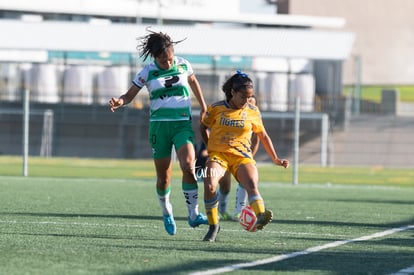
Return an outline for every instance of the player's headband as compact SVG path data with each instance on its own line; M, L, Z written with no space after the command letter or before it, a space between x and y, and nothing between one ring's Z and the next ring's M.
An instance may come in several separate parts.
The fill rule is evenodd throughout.
M242 88L246 89L249 88L253 88L253 84L249 77L248 78L248 74L244 73L240 70L237 70L236 75L236 76L234 79L233 86L233 90L237 91L241 89Z

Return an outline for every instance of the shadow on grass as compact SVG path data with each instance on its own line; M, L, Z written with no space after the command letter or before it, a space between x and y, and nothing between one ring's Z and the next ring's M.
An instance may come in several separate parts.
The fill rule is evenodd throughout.
M414 206L414 202L409 200L386 200L366 199L335 199L329 200L331 199L324 199L327 201L339 202L352 203L358 203L381 204L390 204L395 205L393 204L400 205L409 205Z
M3 235L9 235L30 236L35 236L52 237L73 238L78 238L99 239L103 239L124 240L133 240L140 239L140 236L132 236L128 237L116 235L112 235L106 234L107 235L99 234L94 234L90 233L86 234L82 233L71 234L63 233L37 233L17 232L0 232Z
M389 236L385 238L354 242L346 246L329 249L305 255L300 255L277 262L259 264L253 267L242 268L246 272L256 273L263 272L307 272L337 274L388 274L413 265L414 238L393 238ZM232 266L243 262L243 257L239 260L227 259L220 259L221 253L236 253L236 258L238 253L263 254L268 258L279 255L294 253L296 251L288 251L282 247L263 249L259 246L253 247L244 246L235 248L231 244L215 243L205 243L201 242L194 245L194 240L188 240L189 246L177 243L182 243L183 239L178 240L170 239L170 241L164 244L160 257L170 249L181 251L202 251L215 254L218 258L211 260L196 260L189 263L169 263L168 267L160 267L152 269L138 270L133 270L120 274L124 275L145 274L185 274L189 272ZM128 236L112 234L80 233L72 234L51 232L47 233L26 232L22 233L15 232L11 233L3 232L1 234L13 234L38 236L67 237L127 240L133 242L124 245L104 244L95 244L95 246L115 247L126 249L160 249L159 244L152 245L151 240L144 236L146 243L142 243L140 235ZM368 223L336 222L327 221L279 220L275 221L276 224L301 225L341 226L352 227L377 228L381 230L396 228L414 224L414 217L406 220L390 223L380 223L376 224ZM64 213L2 212L0 215L13 215L43 217L74 218L101 218L145 220L161 220L158 216L104 214ZM300 241L306 242L307 237L295 237ZM325 243L330 241L325 238L319 240ZM178 220L187 220L183 216ZM160 242L160 237L155 240ZM312 241L317 240L312 237Z
M0 212L0 215L13 215L24 216L47 217L72 218L99 218L118 219L149 220L161 220L161 216L135 215L109 214L98 214L76 213L48 213L20 212ZM287 220L277 219L271 222L276 224L297 225L310 225L333 226L360 227L388 228L393 227L398 227L403 226L409 224L414 224L414 215L411 219L392 223L388 223L378 224L372 223L344 222L328 221L306 220ZM187 217L174 216L175 220L182 221L187 221Z
M414 224L414 215L413 218L407 220L390 223L366 223L346 222L326 221L308 220L310 221L300 220L276 220L271 223L281 224L292 225L312 225L325 226L329 227L331 226L358 227L362 227L369 228L369 227L381 229L385 229L405 226Z
M217 260L211 261L212 260L200 261L194 261L190 263L186 264L176 265L174 263L170 263L168 267L156 269L150 269L143 271L132 271L119 274L122 275L139 275L143 274L148 275L146 274L157 275L166 275L164 274L173 275L187 274L190 272L194 272L209 268L218 268L220 267L238 263L238 261L234 261L224 260L220 259L218 255Z
M144 220L158 220L156 221L163 220L161 216L135 215L131 215L109 214L98 214L76 213L44 213L22 212L0 212L0 215L9 215L26 216L43 217L47 217L70 218L100 218L117 219L121 219ZM187 221L187 217L175 217L174 216L175 220L180 220Z
M226 268L228 272L235 271L236 275L238 269L243 270L244 274L276 274L286 272L297 274L385 274L394 273L402 269L412 266L413 262L414 242L413 238L408 237L406 238L388 238L354 242L349 244L345 247L338 247L320 251L307 254L301 254L294 251L289 252L285 251L273 251L274 256L283 255L294 255L281 260L268 263L264 262L259 262L255 265L248 267L239 266L240 264L253 262L251 261L220 259L220 253L215 252L218 259L201 261L199 260L195 261L190 264L178 264L170 263L169 268L161 268L149 269L145 271L133 271L121 274L125 275L152 274L188 274L189 272L204 271L220 268ZM238 251L245 253L250 249L247 247ZM200 250L206 250L206 247L200 247ZM250 253L258 254L254 250ZM304 240L307 238L297 238ZM212 243L212 248L216 245Z
M351 251L323 251L316 253L273 263L246 268L244 270L253 274L260 272L286 272L298 274L305 272L328 274L389 274L394 273L404 268L410 267L413 263L412 252L397 251L390 249L387 251L378 251L372 250L370 251L354 249ZM403 238L399 244L403 245Z
M387 252L364 251L346 252L322 252L313 254L289 259L283 261L243 268L238 265L244 261L228 260L222 260L218 254L217 259L201 261L200 260L185 264L178 264L170 263L168 267L155 269L148 269L144 271L132 271L120 274L124 275L157 274L170 274L174 275L185 274L192 272L205 271L226 267L228 269L226 273L234 270L236 275L238 270L243 270L244 274L276 274L286 272L297 274L349 274L389 274L408 267L412 266L412 254L408 253L391 251ZM398 259L397 261L392 259Z

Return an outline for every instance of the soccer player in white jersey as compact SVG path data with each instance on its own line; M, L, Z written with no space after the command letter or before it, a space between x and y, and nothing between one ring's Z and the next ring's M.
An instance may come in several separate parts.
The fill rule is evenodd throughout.
M198 212L198 187L195 175L195 162L194 135L191 117L191 99L190 88L194 94L201 108L200 119L204 117L207 110L206 104L198 81L189 62L183 58L174 55L174 45L182 41L175 42L165 33L148 30L149 34L140 38L139 51L144 61L150 56L154 60L135 75L131 86L126 93L117 98L111 98L109 104L112 111L131 102L142 88L146 86L149 93L150 109L149 141L157 175L156 190L158 198L162 211L165 230L171 235L176 234L176 228L170 196L171 191L170 184L172 168L171 153L174 145L182 172L182 188L188 211L188 224L193 227L208 223L206 216Z

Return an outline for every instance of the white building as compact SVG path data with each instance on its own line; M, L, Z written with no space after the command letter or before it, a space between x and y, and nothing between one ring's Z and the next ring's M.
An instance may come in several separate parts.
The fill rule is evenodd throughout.
M113 84L115 89L125 89L125 85L142 64L137 57L137 38L146 34L147 27L167 33L175 40L187 38L184 42L176 45L176 54L187 57L194 66L208 100L213 100L220 96L220 86L226 76L238 69L242 69L252 74L256 80L259 97L267 100L262 100L264 110L287 111L292 97L298 95L310 106L303 106L303 111L313 111L315 94L340 96L342 88L342 64L350 55L354 39L353 33L343 31L345 24L344 18L271 14L241 13L240 0L161 0L157 1L149 0L38 0L34 1L16 0L0 0L0 54L1 69L0 92L1 99L18 100L20 77L31 89L30 71L39 67L38 63L53 64L57 75L57 95L49 95L45 102L56 103L56 97L68 103L74 103L73 97L83 104L98 103L107 95L95 85L92 93L90 85L106 70L126 79ZM72 88L71 92L63 87L65 72L75 66L82 67L91 79L79 79L88 86L77 91ZM71 85L79 88L84 84ZM137 107L146 102L137 102ZM75 81L73 72L71 82Z

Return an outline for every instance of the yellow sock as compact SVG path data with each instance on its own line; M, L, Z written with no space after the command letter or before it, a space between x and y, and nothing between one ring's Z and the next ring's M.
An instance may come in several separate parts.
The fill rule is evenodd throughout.
M217 206L210 209L206 209L206 212L208 220L208 224L210 225L214 225L219 223L218 208Z
M257 199L250 203L251 208L252 208L256 215L257 216L258 214L266 212L265 211L265 207L263 199Z

